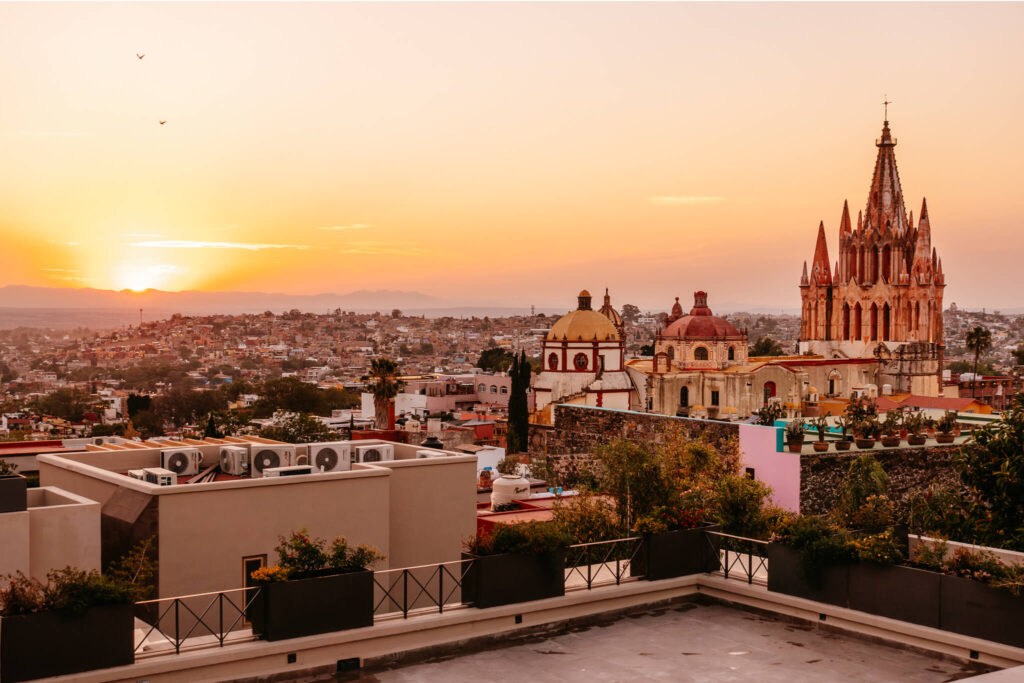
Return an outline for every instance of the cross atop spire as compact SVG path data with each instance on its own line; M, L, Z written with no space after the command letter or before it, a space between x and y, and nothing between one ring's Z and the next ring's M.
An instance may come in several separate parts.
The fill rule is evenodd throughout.
M887 100L887 95L885 95L885 98L883 102L884 108L884 121L888 122L887 121L887 110L888 104L892 103L894 102Z

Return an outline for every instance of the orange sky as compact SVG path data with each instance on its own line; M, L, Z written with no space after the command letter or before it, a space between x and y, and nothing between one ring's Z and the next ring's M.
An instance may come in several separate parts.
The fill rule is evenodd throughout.
M844 197L855 213L865 202L886 93L894 102L889 111L903 187L915 215L927 195L933 233L948 281L946 302L993 308L1023 306L1024 127L1020 123L1024 93L1024 6L1017 4L269 4L6 4L0 4L0 228L0 284L270 291L309 293L381 288L415 290L461 302L571 306L577 289L611 287L615 302L667 309L674 298L707 288L711 305L798 308L800 266L812 256L817 222L824 218L833 255Z

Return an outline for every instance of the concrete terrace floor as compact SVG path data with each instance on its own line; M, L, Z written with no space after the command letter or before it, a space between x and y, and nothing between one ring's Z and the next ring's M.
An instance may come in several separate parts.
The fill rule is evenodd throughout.
M575 628L565 633L512 640L510 645L435 658L412 664L365 670L358 674L339 674L335 680L388 683L441 680L447 683L477 683L504 678L544 682L577 681L745 681L794 683L808 681L866 681L937 682L968 678L993 669L980 665L963 663L825 629L809 623L776 618L720 604L687 603L628 615L609 622Z

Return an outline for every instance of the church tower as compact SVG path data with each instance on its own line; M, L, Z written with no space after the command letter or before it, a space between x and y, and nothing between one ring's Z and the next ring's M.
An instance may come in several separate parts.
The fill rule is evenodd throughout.
M804 263L800 285L802 302L801 351L824 355L829 358L879 358L886 381L891 381L893 390L938 396L941 388L942 332L942 298L945 285L941 262L932 244L927 202L923 201L917 227L912 213L907 213L894 152L897 143L885 119L880 138L875 142L878 152L865 209L858 215L856 227L852 224L847 201L844 205L838 228L838 255L832 269L824 224L820 222L811 269Z

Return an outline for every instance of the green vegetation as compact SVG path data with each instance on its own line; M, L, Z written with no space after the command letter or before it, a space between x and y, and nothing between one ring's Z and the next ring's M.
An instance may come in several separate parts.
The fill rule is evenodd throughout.
M403 383L398 374L398 365L394 360L384 357L372 359L369 373L362 379L369 382L368 388L374 397L375 413L375 428L380 429L386 429L388 425L388 411L390 403L400 391Z
M486 349L482 352L475 366L487 372L503 372L509 369L512 365L515 358L514 354L505 349L498 347L494 347Z
M519 356L514 356L510 369L511 383L508 412L507 452L511 454L526 452L529 447L529 415L527 394L530 384L532 369L527 360L525 352L521 352Z
M982 326L976 326L966 334L966 346L969 350L974 352L974 372L976 376L980 357L990 349L992 345L991 334L989 330ZM975 396L976 383L972 385L972 396Z
M307 413L296 413L271 426L266 427L260 430L259 435L265 438L291 443L307 443L337 440L340 436L319 420Z
M338 573L364 569L384 559L384 555L377 549L368 545L350 546L344 537L336 537L329 546L324 539L310 536L305 527L285 537L280 535L278 544L275 549L278 555L278 564L256 570L252 575L253 579L261 583L306 578L327 573Z
M769 337L760 337L749 349L748 355L752 357L759 356L782 356L787 354L780 344Z

